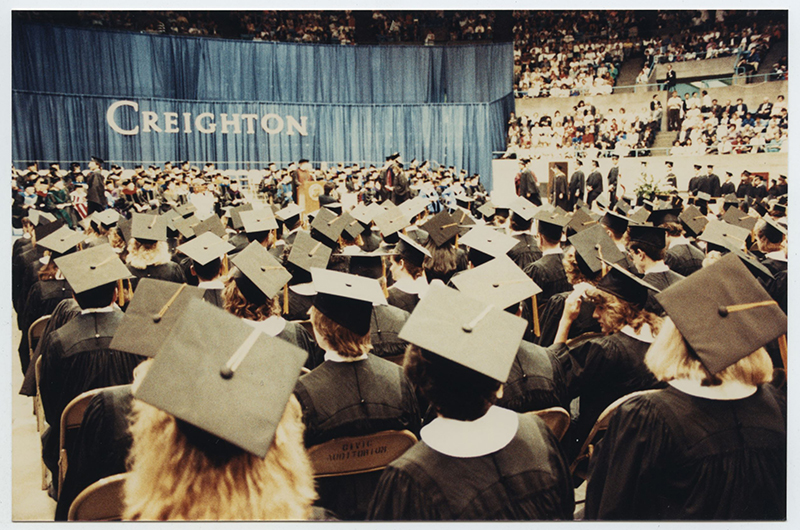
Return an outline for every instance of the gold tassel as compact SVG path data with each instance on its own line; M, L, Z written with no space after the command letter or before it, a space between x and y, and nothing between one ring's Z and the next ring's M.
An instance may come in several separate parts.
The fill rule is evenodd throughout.
M534 335L539 338L541 334L540 328L537 299L536 295L533 295L531 301L532 299L532 310L534 330Z
M227 276L229 269L228 255L226 253L223 257L221 266L221 270L220 272L222 276Z
M788 351L787 338L786 334L779 336L778 339L778 344L780 352L784 367L784 371L787 371L787 378L788 376L788 368L787 364L788 356Z
M283 286L283 313L288 315L289 311L288 287L288 283Z
M118 301L118 305L122 308L125 304L125 292L124 288L123 281L124 280L120 279L118 281L117 279Z

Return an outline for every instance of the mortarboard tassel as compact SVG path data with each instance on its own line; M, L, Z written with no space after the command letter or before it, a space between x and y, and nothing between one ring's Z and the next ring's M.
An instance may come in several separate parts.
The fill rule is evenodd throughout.
M538 311L537 296L533 295L531 299L532 301L532 311L534 330L534 335L539 338L541 334L540 329L539 316Z
M283 314L288 314L289 312L288 286L288 283L283 285Z
M120 307L124 307L126 303L126 295L122 279L117 280L118 300L118 304Z

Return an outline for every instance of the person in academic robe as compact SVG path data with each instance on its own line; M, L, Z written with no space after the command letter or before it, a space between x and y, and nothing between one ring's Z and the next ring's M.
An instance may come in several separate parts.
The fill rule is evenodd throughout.
M379 283L372 279L329 270L312 269L313 286L317 293L310 314L315 336L326 353L324 362L309 373L301 376L294 392L303 409L303 418L306 426L305 444L308 448L338 437L366 435L386 430L409 430L415 435L419 434L421 416L413 388L398 365L370 354L370 324L374 303L380 303L383 297ZM371 496L381 472L318 479L319 505L335 513L340 519L363 520Z
M707 167L707 190L703 189L699 191L706 191L713 197L721 197L721 188L719 176L713 172L713 165L709 164Z
M586 202L588 207L591 209L593 202L602 194L603 188L603 177L599 170L599 164L597 160L592 160L592 170L588 177L586 183L588 190Z
M542 215L537 215L537 242L542 251L542 257L526 267L524 271L543 291L537 295L537 301L539 305L544 305L552 295L566 291L570 291L572 287L567 278L562 261L563 251L560 245L563 230L567 219L559 217L552 218L549 213Z
M657 226L637 225L630 224L628 228L628 250L636 268L644 281L658 290L662 290L684 278L685 277L671 270L665 262L666 251L666 229ZM662 314L662 310L654 300L653 295L650 294L647 309L660 315Z
M684 277L688 276L701 269L705 254L685 236L684 230L674 211L670 211L666 213L652 213L649 222L666 230L666 237L667 245L664 256L664 262L671 271Z
M619 155L615 153L612 153L612 166L609 170L607 177L607 181L609 192L609 205L613 206L617 201L617 188L619 177Z
M54 475L53 487L57 488L60 421L63 410L73 398L88 390L132 382L133 370L144 358L138 355L110 349L109 345L123 316L122 312L117 304L117 280L129 276L128 272L110 246L99 246L57 258L56 264L72 287L75 298L81 308L82 313L43 338L41 352L42 360L40 385L41 401L49 428L43 436L43 460Z
M537 241L537 237L531 233L533 218L533 212L528 208L522 208L519 202L514 202L511 206L511 215L509 219L509 235L519 241L507 254L523 271L528 265L536 261L542 257L542 251L539 246Z
M553 189L551 190L550 203L567 211L570 211L570 199L567 179L565 174L558 169L554 169Z
M412 314L401 336L411 343L405 357L404 370L416 388L430 404L437 417L421 430L421 440L388 466L383 472L370 503L367 519L387 521L512 520L571 520L573 516L574 494L567 461L554 434L539 417L517 413L497 405L498 398L503 395L503 385L517 356L525 322L513 315L444 286L434 285ZM429 332L432 320L438 323L436 337ZM481 354L490 344L493 352L491 356Z
M428 284L423 267L424 260L431 257L431 253L423 247L404 234L400 234L398 242L395 249L397 253L390 256L390 272L394 282L388 289L387 300L389 304L405 311L411 313L421 298L427 292Z
M86 195L87 206L89 215L95 212L104 210L108 205L107 199L105 193L106 184L104 175L100 171L104 162L102 159L92 156L89 165L89 174L86 178L86 182L87 186Z
M125 261L132 276L131 285L134 290L140 278L151 278L180 283L185 283L184 274L179 264L172 261L166 233L166 221L163 216L158 216L142 214L135 214L131 228L131 236L127 246L128 253Z
M400 205L411 198L412 193L407 176L401 165L395 161L394 168L395 173L393 186L392 187L392 196L391 201L396 205Z
M226 257L227 253L232 251L234 247L211 232L205 232L192 240L177 247L177 251L186 255L189 262L188 274L183 275L196 278L198 287L204 290L203 299L222 309L224 302L223 291L224 287L222 269L222 260Z
M730 194L736 194L736 188L732 180L733 173L729 171L726 171L726 176L725 181L721 184L720 191L720 196L724 197Z
M767 281L765 287L767 291L786 314L788 309L788 260L787 251L784 245L787 233L786 229L778 223L770 218L758 220L753 230L758 250L765 256L760 261L770 271L774 279Z
M668 384L665 389L632 398L614 411L604 437L591 459L586 497L585 519L617 520L785 520L787 513L787 443L785 394L771 386L773 366L763 346L787 331L787 318L735 255L730 254L657 295L668 316L645 358L646 365L659 380Z
M666 183L673 188L677 189L677 178L673 171L673 161L666 161L665 164L667 172L665 179Z
M57 178L47 193L45 200L46 210L65 222L69 228L73 228L75 223L76 218L72 211L71 201L69 193L66 189L64 181L60 178Z
M570 399L580 398L578 418L572 423L563 441L568 456L573 459L578 456L580 449L603 410L617 399L631 392L653 388L660 385L644 364L644 356L659 331L661 319L654 314L644 309L651 287L614 263L608 272L594 287L587 286L572 293L565 302L564 310L551 351L558 356L566 375L567 387ZM572 349L566 346L570 326L577 317L584 299L594 303L594 314L605 336L589 340Z
M530 167L530 159L521 159L520 162L521 171L519 177L518 195L524 198L536 206L541 206L542 202L538 185L538 182L533 172Z
M578 201L584 199L586 181L585 183L585 176L582 169L583 163L580 159L576 159L577 168L573 173L570 179L568 188L569 190L569 207L566 211L573 211Z

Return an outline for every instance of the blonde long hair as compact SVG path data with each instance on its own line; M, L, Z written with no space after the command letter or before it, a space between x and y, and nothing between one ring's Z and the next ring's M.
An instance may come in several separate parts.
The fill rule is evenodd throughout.
M168 263L171 259L169 247L166 241L143 243L132 237L128 244L128 254L126 258L126 263L137 269L144 269L152 265L160 265Z

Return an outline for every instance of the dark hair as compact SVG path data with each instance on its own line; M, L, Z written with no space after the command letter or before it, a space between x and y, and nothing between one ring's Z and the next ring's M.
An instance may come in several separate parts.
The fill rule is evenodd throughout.
M430 238L425 247L429 250L431 257L426 257L423 263L423 268L428 280L438 279L442 280L445 284L449 282L450 278L457 270L458 251L452 243L447 243L438 248Z
M684 231L682 225L678 222L666 222L659 225L661 227L666 229L668 236L673 237L678 237L683 235Z
M511 230L518 231L523 231L531 229L533 219L527 220L527 221L523 218L515 213L512 213L510 220L510 226Z
M497 393L501 383L489 377L428 351L409 344L406 351L404 362L404 372L411 382L429 401L436 412L445 417L463 421L472 421L481 417L497 401Z
M113 282L78 293L73 294L74 297L81 309L102 308L111 305L115 299L117 286L117 282Z
M655 261L659 261L664 259L665 255L665 249L662 247L658 247L649 243L646 243L637 241L630 244L630 249L634 252L638 250L642 250L651 260Z
M221 258L215 258L215 259L203 265L193 261L192 267L198 278L202 281L211 281L219 275L221 267Z
M422 266L418 266L411 262L410 260L406 259L399 255L392 255L391 258L392 262L399 264L402 260L404 270L410 274L413 279L416 279L423 275L424 270Z

